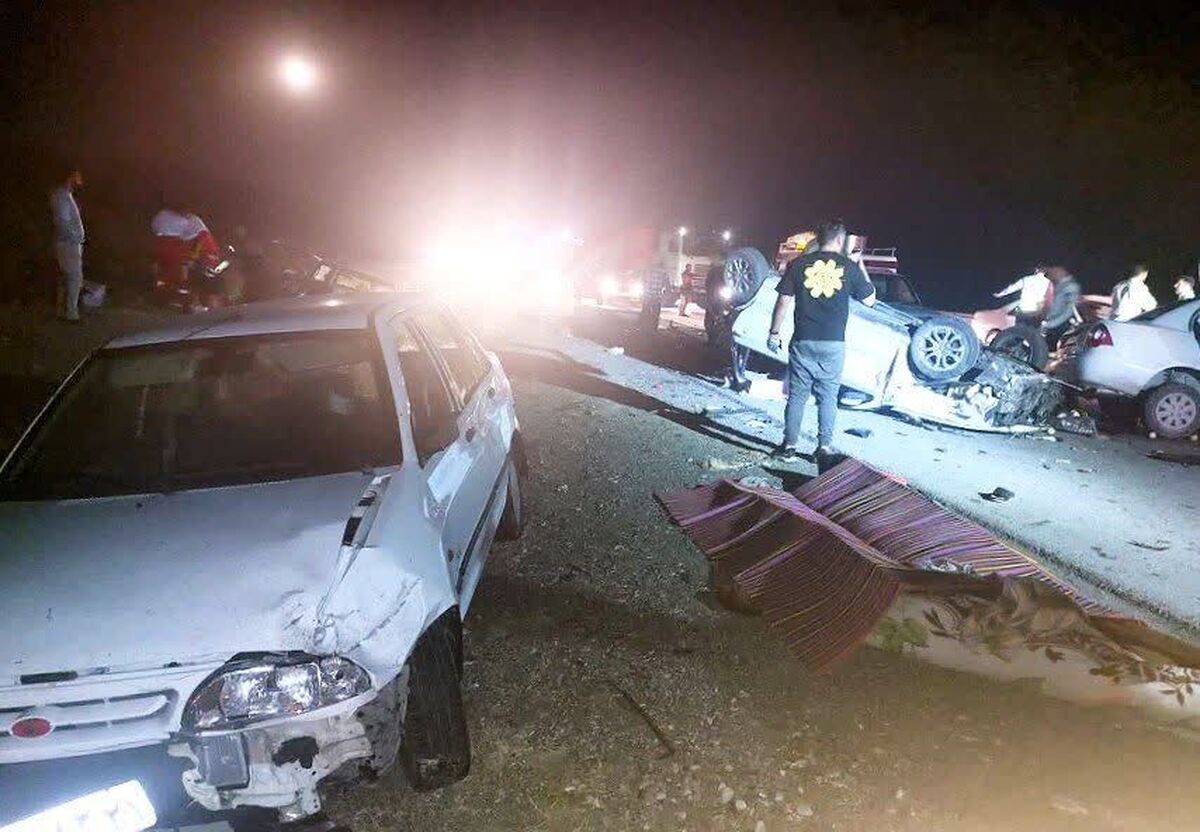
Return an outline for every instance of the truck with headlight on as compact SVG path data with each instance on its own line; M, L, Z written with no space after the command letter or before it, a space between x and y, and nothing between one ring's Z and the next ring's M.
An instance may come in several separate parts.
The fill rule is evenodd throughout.
M143 827L145 799L161 821L184 804L214 812L252 808L273 812L281 822L301 821L320 812L322 784L402 766L416 789L434 789L468 774L470 748L460 689L462 625L494 538L516 537L524 527L522 443L510 385L497 358L447 311L418 294L365 293L271 301L190 316L173 326L118 338L87 357L59 389L0 467L0 582L7 590L0 612L0 826L74 805L111 806L114 799L134 800L122 832Z

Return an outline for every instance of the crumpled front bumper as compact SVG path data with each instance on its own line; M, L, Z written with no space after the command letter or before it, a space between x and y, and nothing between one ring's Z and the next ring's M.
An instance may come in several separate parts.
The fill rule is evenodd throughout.
M188 795L206 809L216 811L248 806L277 809L284 820L305 817L321 810L317 785L343 767L351 767L356 760L368 763L384 750L374 748L366 726L357 714L379 694L374 691L310 714L263 722L238 731L210 732L182 739L169 746L170 755L191 761L194 767L182 773L182 784Z

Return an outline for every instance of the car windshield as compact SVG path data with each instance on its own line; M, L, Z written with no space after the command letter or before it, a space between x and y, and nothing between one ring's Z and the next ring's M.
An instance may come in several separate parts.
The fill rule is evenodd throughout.
M92 358L23 445L0 479L0 500L64 499L179 490L301 478L399 463L398 426L379 353L368 334L357 332L253 336L102 351Z

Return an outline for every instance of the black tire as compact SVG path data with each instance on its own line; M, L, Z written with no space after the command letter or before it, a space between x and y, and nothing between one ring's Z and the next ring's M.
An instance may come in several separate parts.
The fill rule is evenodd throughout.
M512 461L509 467L509 478L505 508L498 526L496 536L500 541L511 541L519 539L523 534L527 522L526 501L524 482L524 477L528 470L528 463L520 435L514 434L512 442Z
M726 302L727 306L731 309L740 311L750 304L765 280L775 274L764 256L758 249L751 247L743 247L734 250L728 254L722 269L723 285L730 289L730 296Z
M926 320L917 327L910 340L909 353L910 364L917 376L928 382L943 383L956 380L977 364L982 350L981 342L965 321L951 316L937 315Z
M1143 417L1147 428L1161 438L1172 439L1183 438L1200 431L1200 386L1177 382L1169 382L1154 389L1146 396L1143 408Z
M461 625L457 608L451 608L429 627L420 637L409 659L409 686L403 738L399 756L410 783L416 791L431 791L461 780L469 773L471 759L469 738L460 686Z
M1043 370L1049 359L1049 346L1046 339L1039 330L1029 325L1018 324L997 334L990 345L993 350L1023 362L1039 370Z

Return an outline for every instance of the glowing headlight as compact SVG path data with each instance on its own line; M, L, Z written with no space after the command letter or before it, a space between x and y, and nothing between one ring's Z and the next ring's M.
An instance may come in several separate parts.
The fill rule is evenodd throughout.
M184 712L183 725L187 730L210 730L237 727L258 720L305 713L352 698L369 690L370 682L367 673L350 661L336 657L318 659L305 657L296 661L238 663L214 676L195 693Z
M619 290L619 284L615 277L611 276L605 276L600 283L600 290L602 295L615 295Z

